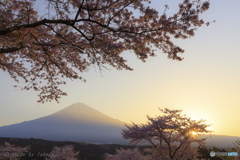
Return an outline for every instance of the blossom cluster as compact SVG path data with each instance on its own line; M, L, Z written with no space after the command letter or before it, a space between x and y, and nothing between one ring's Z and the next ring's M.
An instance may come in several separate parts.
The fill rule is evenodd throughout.
M132 70L132 68L126 64L126 60L121 56L124 51L132 51L138 58L144 62L150 56L156 56L156 48L167 54L169 59L178 60L183 60L179 54L184 52L184 50L172 42L173 37L185 39L194 35L196 30L206 22L198 17L209 8L209 2L204 2L193 0L185 0L179 4L179 9L173 16L168 16L165 12L161 14L155 9L146 4L151 2L148 0L76 0L48 0L42 4L41 9L46 8L45 15L40 16L39 11L34 5L35 0L1 0L0 5L0 69L9 73L12 78L18 82L21 77L27 85L21 88L27 90L32 89L39 92L39 102L57 100L61 97L67 94L60 89L58 85L65 84L64 78L85 80L80 74L87 71L93 66L98 66L100 70L109 65L119 70L123 69Z

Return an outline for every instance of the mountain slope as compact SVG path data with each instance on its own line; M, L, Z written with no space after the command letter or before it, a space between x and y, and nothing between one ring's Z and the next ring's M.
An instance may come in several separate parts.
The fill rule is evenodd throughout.
M121 120L114 119L98 111L97 110L82 103L76 103L72 105L67 107L66 108L51 115L49 116L52 118L65 120L78 121L85 121L95 123L99 123L116 124L123 125L126 123L119 121Z
M11 125L0 127L0 137L6 137L29 138L39 138L48 140L65 141L87 142L90 143L113 143L124 144L129 143L123 139L121 133L121 129L125 128L124 123L116 119L114 119L86 105L82 103L76 103L60 111L55 113L48 116L33 120Z

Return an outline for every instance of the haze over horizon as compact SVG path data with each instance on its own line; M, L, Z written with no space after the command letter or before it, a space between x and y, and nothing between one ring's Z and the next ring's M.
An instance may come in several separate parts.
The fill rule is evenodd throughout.
M129 141L124 139L121 133L123 129L126 129L125 125L126 123L109 116L83 103L75 103L59 111L50 115L24 122L0 127L0 137L2 138L15 137L13 138L36 139L40 139L54 141L67 141L88 143L95 144L116 144L129 145ZM228 148L235 147L234 142L240 137L217 135L206 134L204 135L198 135L202 138L207 138L206 142L206 146L209 147ZM194 148L198 146L197 144L193 144Z
M67 80L67 85L60 87L69 94L67 97L62 97L59 104L55 102L41 104L37 103L38 97L38 93L31 91L22 91L12 87L16 84L7 73L0 71L1 76L0 91L0 126L12 124L35 119L52 114L74 103L79 102L86 104L107 115L128 123L132 122L141 123L146 123L146 115L154 116L159 114L158 107L173 109L181 109L183 114L186 114L193 119L205 119L207 124L213 124L210 128L215 134L219 135L240 136L240 127L236 125L240 120L240 103L239 99L240 91L240 65L239 61L240 57L239 51L240 21L239 19L240 13L239 9L240 1L236 0L225 1L221 0L218 1L212 0L210 4L210 9L201 16L208 21L216 20L216 23L211 23L209 27L204 26L197 31L195 36L190 39L184 40L175 40L176 43L186 51L181 55L185 59L180 62L167 59L167 55L159 52L157 57L150 58L144 63L136 59L135 55L128 52L124 54L129 64L135 71L118 71L114 69L105 70L100 73L97 67L82 75L88 82L74 81ZM160 6L158 10L163 11L163 5L156 1L152 1L152 6ZM170 14L171 12L171 5L174 10L174 2L170 2ZM161 3L169 4L169 1L164 0Z

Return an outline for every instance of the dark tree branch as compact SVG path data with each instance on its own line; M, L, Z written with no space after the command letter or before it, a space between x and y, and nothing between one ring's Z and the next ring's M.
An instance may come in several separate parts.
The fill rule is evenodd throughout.
M21 49L25 48L24 47L22 44L23 43L20 43L20 47L4 48L0 49L0 54L6 53L10 53L18 51Z
M79 8L74 20L76 21L78 17L83 6L84 0L83 0ZM74 26L76 22L73 22L73 24Z

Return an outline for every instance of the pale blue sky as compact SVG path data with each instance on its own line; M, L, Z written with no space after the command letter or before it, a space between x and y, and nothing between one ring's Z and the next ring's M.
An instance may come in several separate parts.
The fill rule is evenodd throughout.
M240 121L240 102L239 98L240 94L240 65L239 61L240 57L240 13L239 9L240 5L240 0L212 0L210 4L210 9L201 16L210 21L216 20L216 23L212 23L209 27L204 26L197 31L195 36L187 40L176 40L175 42L185 49L184 60L181 62L169 60L166 55L159 52L158 56L153 58L149 58L145 64L135 58L135 56L127 52L123 55L128 59L128 63L135 71L118 71L114 69L102 72L102 77L97 68L85 73L86 83L79 81L68 81L67 86L61 87L68 92L68 96L61 99L59 104L54 102L42 104L37 103L37 93L30 91L21 91L11 87L15 84L8 74L0 71L1 76L0 93L0 126L19 122L29 120L48 115L64 108L76 102L82 102L110 116L126 122L145 122L147 114L152 116L158 114L158 107L167 107L173 109L182 109L184 114L185 113L195 119L205 118L211 125L216 134L220 134L236 136L240 136L240 127L235 125ZM152 0L152 5L162 7L157 0ZM174 1L164 0L163 3L171 3L170 8Z

